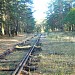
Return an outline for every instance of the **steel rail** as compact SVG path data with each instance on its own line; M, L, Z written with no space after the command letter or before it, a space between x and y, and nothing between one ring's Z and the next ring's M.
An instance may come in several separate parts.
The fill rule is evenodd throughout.
M20 63L16 69L12 74L13 75L20 75L20 74L23 69L23 68L27 62L28 59L35 47L35 46L39 40L41 35L39 35L37 40L36 40L34 44L27 54L26 53L23 59Z

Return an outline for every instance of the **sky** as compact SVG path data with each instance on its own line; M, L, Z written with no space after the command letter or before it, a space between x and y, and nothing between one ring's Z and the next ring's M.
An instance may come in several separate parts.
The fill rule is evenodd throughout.
M34 17L37 22L41 22L46 16L46 13L44 13L48 10L47 6L48 8L48 3L52 0L33 0L34 5L33 3L33 5L34 9L33 9L35 12L33 14Z

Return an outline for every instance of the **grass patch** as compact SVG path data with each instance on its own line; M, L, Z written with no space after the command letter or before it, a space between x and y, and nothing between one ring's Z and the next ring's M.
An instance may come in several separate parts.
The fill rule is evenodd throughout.
M24 56L25 52L23 51L19 51L17 50L15 51L9 55L5 57L5 59L17 61L20 61ZM27 53L27 52L26 51L26 53Z
M69 36L63 33L50 33L47 38L45 38L41 39L42 45L42 50L40 54L41 56L41 61L40 61L38 70L35 72L43 73L40 75L75 75L75 43L71 38L71 36ZM69 37L67 40L66 37Z

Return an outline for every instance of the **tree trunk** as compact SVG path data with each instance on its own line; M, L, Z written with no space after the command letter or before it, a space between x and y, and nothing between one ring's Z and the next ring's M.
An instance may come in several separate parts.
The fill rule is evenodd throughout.
M16 20L16 23L15 34L17 37L18 29L18 20Z
M4 32L4 26L2 22L2 35L6 34Z

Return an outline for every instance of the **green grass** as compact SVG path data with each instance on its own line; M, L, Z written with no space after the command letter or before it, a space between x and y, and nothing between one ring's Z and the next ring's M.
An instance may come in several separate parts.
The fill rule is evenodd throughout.
M15 51L9 55L5 57L5 59L17 61L20 61L24 56L25 52L24 51L20 51L19 49L19 51L17 50Z
M1 70L0 75L11 75L12 72L2 72Z
M41 57L41 61L40 61L38 70L35 72L43 73L40 75L75 75L75 44L74 39L71 39L72 36L68 36L71 34L67 33L69 34L67 35L63 33L50 33L47 38L43 39L41 39L42 45L42 52L40 53Z

